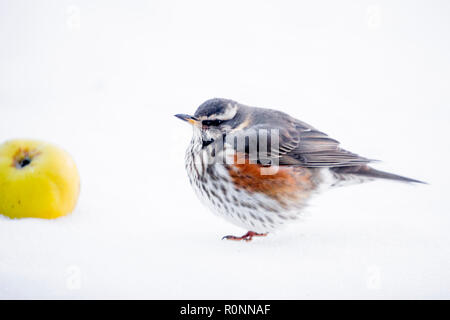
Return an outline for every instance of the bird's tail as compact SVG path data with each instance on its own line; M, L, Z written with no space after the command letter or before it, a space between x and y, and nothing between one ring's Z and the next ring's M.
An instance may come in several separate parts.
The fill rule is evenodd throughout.
M377 170L366 165L362 166L357 166L341 167L331 168L335 173L339 175L355 175L370 178L385 179L399 181L409 183L415 183L428 184L422 181L394 174L378 170Z

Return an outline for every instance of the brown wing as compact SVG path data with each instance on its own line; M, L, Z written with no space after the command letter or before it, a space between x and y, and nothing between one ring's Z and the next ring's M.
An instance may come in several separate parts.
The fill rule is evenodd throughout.
M341 167L361 165L374 161L360 156L340 148L338 141L329 137L324 133L305 123L295 119L283 113L275 112L276 116L268 123L253 124L250 129L241 131L238 136L249 135L253 132L259 132L264 131L269 133L269 139L267 139L267 153L269 158L277 158L279 164L293 166L297 165L305 167ZM273 137L270 134L274 128L279 135L279 146L274 148L271 142ZM235 148L238 152L249 152L249 144L247 141L245 145L245 150ZM258 150L262 143L258 138ZM262 163L268 163L267 160L262 160ZM258 156L258 160L262 159Z
M288 130L290 135L280 134L280 152L286 151L280 156L280 164L295 164L296 161L301 165L307 167L341 167L365 164L374 161L350 152L341 148L339 142L320 131L302 122L297 120L290 125L296 130ZM296 142L295 147L291 148L294 142ZM286 150L283 146L290 147ZM293 137L290 137L293 133Z

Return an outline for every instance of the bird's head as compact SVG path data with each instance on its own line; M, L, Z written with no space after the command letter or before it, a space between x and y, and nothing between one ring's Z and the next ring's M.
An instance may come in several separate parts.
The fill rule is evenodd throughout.
M242 129L245 124L246 118L246 107L232 100L216 98L208 100L199 106L197 110L193 116L185 114L177 114L176 117L189 123L193 126L197 136L202 139L204 146L218 139L222 139L229 133L238 129Z

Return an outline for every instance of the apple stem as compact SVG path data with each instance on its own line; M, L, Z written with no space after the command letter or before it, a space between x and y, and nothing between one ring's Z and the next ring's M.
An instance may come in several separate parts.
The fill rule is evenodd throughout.
M19 168L23 168L30 164L31 163L31 159L27 156L25 157L18 162Z

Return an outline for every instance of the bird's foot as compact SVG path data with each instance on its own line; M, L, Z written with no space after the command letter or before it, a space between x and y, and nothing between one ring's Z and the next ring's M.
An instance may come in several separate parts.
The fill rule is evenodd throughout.
M267 236L268 233L258 233L251 231L249 231L244 235L240 237L229 235L223 237L222 240L227 239L225 240L229 240L242 241L243 240L248 242L252 240L252 238L257 236L262 237Z

